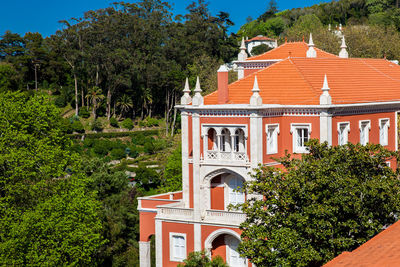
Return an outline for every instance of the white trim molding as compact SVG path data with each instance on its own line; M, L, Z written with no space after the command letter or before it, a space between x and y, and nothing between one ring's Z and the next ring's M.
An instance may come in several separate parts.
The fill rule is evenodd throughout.
M175 262L183 262L183 260L187 258L187 242L186 233L180 233L170 232L169 235L169 245L170 251L169 255L170 261ZM184 241L184 257L180 257L176 255L175 256L174 247L174 237L183 237Z

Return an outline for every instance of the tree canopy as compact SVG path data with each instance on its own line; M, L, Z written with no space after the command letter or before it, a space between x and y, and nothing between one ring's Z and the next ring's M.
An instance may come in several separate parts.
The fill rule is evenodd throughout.
M263 196L250 198L242 205L242 209L247 215L247 219L240 227L243 231L242 242L238 248L242 255L258 266L319 266L345 251L351 251L397 220L400 210L400 181L398 177L398 170L394 171L385 163L390 159L397 160L397 153L386 150L382 146L369 144L365 146L350 144L343 146L328 147L327 143L319 144L317 140L313 140L308 144L310 153L302 155L301 160L290 155L277 161L283 164L285 170L269 167L262 167L253 174L254 181L245 183L244 189L247 194Z

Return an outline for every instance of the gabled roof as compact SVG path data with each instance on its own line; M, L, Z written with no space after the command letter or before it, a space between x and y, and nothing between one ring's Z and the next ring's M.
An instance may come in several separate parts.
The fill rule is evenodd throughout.
M344 252L326 264L324 267L345 266L362 266L366 267L375 266L400 266L400 221L398 221L353 251L351 252Z
M270 38L263 36L257 36L255 37L254 37L250 39L245 41L247 44L247 42L258 41L275 41L275 39Z
M256 56L248 58L247 61L256 60L282 59L290 57L306 57L306 53L308 49L307 43L303 42L289 42L283 44L278 47L266 52L266 53ZM315 49L317 52L317 58L336 58L337 56L324 51L315 47Z
M324 75L326 74L330 89L329 92L332 98L332 104L345 104L379 102L400 101L400 66L383 59L358 59L352 58L348 59L338 58L288 58L272 65L266 68L253 73L229 85L229 96L228 104L248 104L252 94L251 89L253 88L254 76L257 75L260 92L264 104L299 105L319 105L319 98L322 92L321 89L323 85ZM218 104L218 92L216 91L204 97L204 103L207 105L213 105Z

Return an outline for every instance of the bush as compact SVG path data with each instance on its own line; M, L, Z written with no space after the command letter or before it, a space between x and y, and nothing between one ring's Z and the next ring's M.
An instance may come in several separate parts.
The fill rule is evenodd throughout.
M120 148L113 148L110 153L111 153L111 158L115 160L119 160L126 157L125 150L126 149Z
M104 128L101 122L102 121L100 121L97 119L96 119L92 122L91 129L94 131L99 132L103 130Z
M159 120L158 120L154 118L148 117L146 120L146 126L148 127L159 126Z
M64 95L60 95L56 97L54 102L57 107L62 108L66 106L67 105L67 101Z
M138 134L132 137L132 143L134 143L136 145L144 145L146 141L146 137L142 134L140 133L142 132L136 132L141 134Z
M62 129L64 133L68 134L72 134L73 132L72 126L69 120L65 118L62 121Z
M144 152L150 154L154 154L156 150L155 143L153 138L146 138L146 140L144 144Z
M159 135L160 131L160 130L156 129L158 130L147 130L131 132L110 132L106 133L102 132L98 133L90 133L86 134L86 138L96 139L103 138L117 138L130 136L133 139L141 135L146 136L150 136ZM81 136L77 135L72 135L74 136L69 136L72 137L77 138L81 138Z
M137 158L139 156L139 152L137 147L135 146L137 145L134 145L129 147L130 149L130 151L129 156L133 158Z
M110 125L115 128L119 128L119 125L117 119L115 117L111 117L110 120Z
M121 124L122 128L129 129L129 130L133 129L134 125L132 120L130 118L126 118Z
M94 142L93 149L93 150L97 155L102 156L106 156L109 152L111 148L111 142L110 142L106 140L97 140Z
M73 131L79 133L83 133L85 132L83 124L78 120L77 120L73 121L73 122L71 126Z
M90 116L90 112L87 107L81 107L79 110L79 116L83 118L89 118Z

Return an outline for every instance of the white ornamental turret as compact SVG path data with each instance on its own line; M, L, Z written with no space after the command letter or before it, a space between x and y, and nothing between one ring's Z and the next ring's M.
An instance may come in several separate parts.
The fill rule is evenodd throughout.
M306 54L306 57L309 58L316 58L317 56L316 50L315 50L314 46L315 46L313 42L312 35L312 33L310 33L309 41L308 46L309 48Z
M186 78L184 90L183 89L184 94L181 98L181 104L184 105L188 105L192 100L190 94L191 91L190 90L189 85L188 78Z
M330 105L332 102L331 97L329 93L330 88L329 87L327 79L327 75L325 74L324 78L323 87L320 89L324 92L320 95L320 105Z
M240 51L238 55L238 61L244 61L246 60L248 56L246 52L246 48L245 44L244 37L243 37L241 42Z
M196 84L194 92L195 92L195 94L192 101L193 106L196 106L203 105L203 98L201 94L202 91L200 85L199 77L197 76Z
M348 58L348 53L346 49L347 47L345 42L345 38L343 34L342 38L341 51L339 53L339 57L342 58Z
M262 99L260 95L259 94L260 90L258 85L257 76L255 76L254 81L254 83L252 91L253 93L250 99L250 105L253 106L261 106L262 104Z

